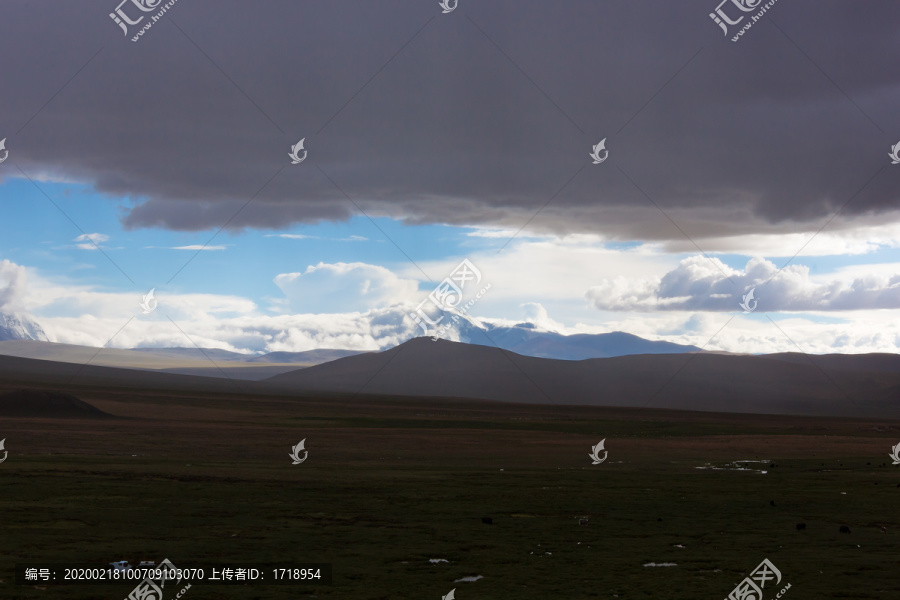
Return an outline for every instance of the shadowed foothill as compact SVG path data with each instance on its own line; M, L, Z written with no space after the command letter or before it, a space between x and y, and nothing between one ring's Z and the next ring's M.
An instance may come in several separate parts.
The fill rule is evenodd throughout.
M900 357L826 355L813 365L794 352L761 356L697 353L687 362L684 354L653 354L570 360L529 357L495 347L416 337L388 350L355 355L275 375L259 383L272 393L320 392L373 394L408 397L451 397L533 404L608 405L641 408L649 404L691 411L860 417L868 411L883 418L900 418L900 406L895 402L896 390L900 390ZM865 406L847 400L843 390L865 400ZM819 370L827 368L832 381ZM769 461L769 469L777 468L776 461Z
M17 390L0 395L0 416L7 417L64 418L111 418L112 416L83 401L75 396L61 391L51 390Z

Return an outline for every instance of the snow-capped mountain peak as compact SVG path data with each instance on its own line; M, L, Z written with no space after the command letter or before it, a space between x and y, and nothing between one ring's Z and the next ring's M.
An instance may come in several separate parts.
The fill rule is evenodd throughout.
M0 341L24 340L45 341L50 341L38 323L29 317L24 315L0 313Z

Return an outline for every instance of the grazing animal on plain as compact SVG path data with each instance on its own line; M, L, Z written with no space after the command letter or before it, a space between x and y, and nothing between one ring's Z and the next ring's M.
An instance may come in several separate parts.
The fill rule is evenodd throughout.
M849 527L845 525L841 525L840 528L840 532L850 534L851 532L850 528Z
M806 524L804 523L797 523L796 525L796 529L799 531L805 530L806 528Z
M483 524L492 525L493 523L492 518L490 517L482 517L481 520Z

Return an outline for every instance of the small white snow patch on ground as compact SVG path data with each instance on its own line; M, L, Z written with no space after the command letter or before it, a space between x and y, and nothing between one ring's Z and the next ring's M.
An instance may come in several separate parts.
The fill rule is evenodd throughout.
M462 579L455 580L455 582L473 582L477 581L482 578L484 577L480 575L476 576L471 576L460 578Z
M684 549L685 547L685 546L680 544L677 544L673 546L677 548Z
M678 565L675 563L651 563L653 562L642 565L645 567L673 567Z
M429 562L433 564L441 563L441 562L445 563L449 563L449 561L445 559L429 559Z
M695 469L722 471L748 471L757 472L765 475L768 471L742 466L738 466L742 463L749 463L753 462L762 463L766 463L770 461L735 461L732 463L726 463L721 467L712 465L711 463L706 463L702 466L695 467Z

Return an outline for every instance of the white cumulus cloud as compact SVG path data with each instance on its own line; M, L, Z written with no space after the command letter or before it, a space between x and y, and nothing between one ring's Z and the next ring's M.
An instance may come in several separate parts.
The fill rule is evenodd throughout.
M353 263L321 263L309 267L302 273L284 273L275 277L274 282L285 294L287 307L291 312L320 312L337 313L362 311L413 301L418 295L418 284L414 279L403 279L384 267L357 262Z
M630 278L621 276L606 280L588 289L585 296L597 309L609 311L737 311L741 297L753 288L759 311L771 312L786 311L796 312L841 311L900 308L900 270L888 274L883 271L858 277L850 281L839 278L823 281L811 279L807 266L790 265L781 270L772 262L761 258L752 258L742 270L732 269L716 258L693 256L681 261L676 268L658 278Z
M7 311L11 312L17 309L22 297L25 287L25 268L7 260L2 260L0 263L0 311Z

